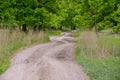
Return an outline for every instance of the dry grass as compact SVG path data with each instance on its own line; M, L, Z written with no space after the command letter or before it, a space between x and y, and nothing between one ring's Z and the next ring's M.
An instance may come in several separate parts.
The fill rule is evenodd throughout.
M40 33L36 34L34 32L34 34L31 32L27 34L17 31L15 31L11 33L10 34L9 30L0 30L0 73L4 72L9 65L9 61L10 57L14 54L12 53L15 53L15 51L22 47L28 46L34 44L43 43L47 41L48 41L48 34L41 31Z
M19 32L20 31L15 31L12 33L11 33L7 30L2 31L4 30L0 31L0 45L8 45L10 43L15 43L17 40L17 42L21 42L22 41L24 43L29 44L33 42L35 41L33 40L41 40L38 42L43 42L45 38L46 35L42 32L41 32L38 34L34 34L31 32L27 34Z
M116 53L119 53L118 46L112 44L112 40L110 43L110 39L111 39L110 37L108 41L108 38L106 39L103 38L103 40L100 36L99 39L94 32L88 31L86 32L81 33L80 40L80 47L81 45L80 49L80 53L82 56L97 57L101 58L106 57L115 56Z

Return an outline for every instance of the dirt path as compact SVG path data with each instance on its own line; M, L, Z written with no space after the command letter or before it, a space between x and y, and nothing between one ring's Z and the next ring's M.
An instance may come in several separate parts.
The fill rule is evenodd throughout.
M34 46L20 52L11 60L11 64L7 71L3 74L0 76L0 80L89 80L85 73L83 71L81 67L74 61L75 51L75 47L73 41L74 38L69 35L71 34L66 33L61 36L57 37L52 37L50 38L51 42L44 44Z

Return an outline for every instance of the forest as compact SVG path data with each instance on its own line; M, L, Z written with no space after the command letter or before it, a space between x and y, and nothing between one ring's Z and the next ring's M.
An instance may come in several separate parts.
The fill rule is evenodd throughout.
M111 29L111 32L114 33L120 33L120 0L0 0L0 28L2 29L6 29L15 30L17 29L24 32L28 32L29 30L33 30L34 32L44 30L42 31L51 30L77 30L75 29L82 30L93 30L100 31L106 29Z

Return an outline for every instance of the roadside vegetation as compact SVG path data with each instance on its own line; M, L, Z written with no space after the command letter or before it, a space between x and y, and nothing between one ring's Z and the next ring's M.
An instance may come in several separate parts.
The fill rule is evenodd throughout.
M56 31L46 32L46 33L42 31L41 32L36 34L37 33L34 33L30 32L26 34L22 32L22 33L18 31L15 31L11 33L10 32L9 30L0 30L0 74L4 72L9 66L11 57L15 54L15 52L21 48L27 47L28 46L37 44L44 43L49 41L49 36L54 35L60 35L61 32L60 31Z
M118 36L116 37L108 35L103 37L103 36L96 37L96 34L94 32L88 31L86 32L81 32L81 33L77 39L76 50L76 59L79 64L83 66L84 70L88 75L90 78L90 80L120 80L120 37Z

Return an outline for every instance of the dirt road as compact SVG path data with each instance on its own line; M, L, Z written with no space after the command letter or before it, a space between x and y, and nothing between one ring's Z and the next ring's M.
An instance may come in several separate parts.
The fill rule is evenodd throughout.
M0 80L89 80L89 79L83 71L83 69L76 63L74 59L75 55L75 47L73 42L72 39L75 39L68 34L66 33L61 36L57 37L51 37L51 42L44 44L37 45L29 48L20 52L11 60L11 64L10 66L6 72L0 76Z

